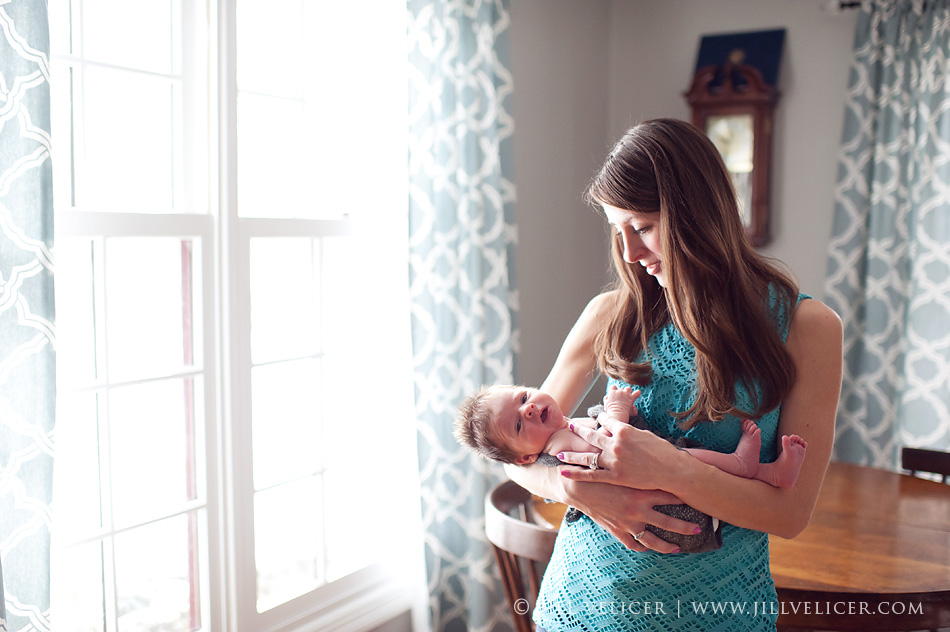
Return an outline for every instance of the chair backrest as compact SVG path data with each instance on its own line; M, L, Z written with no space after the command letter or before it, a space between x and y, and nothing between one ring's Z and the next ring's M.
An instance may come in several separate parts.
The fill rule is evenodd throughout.
M950 476L950 453L940 451L917 448L903 447L901 454L901 465L903 469L908 470L913 476L920 472L927 472L941 475L943 483L947 483L948 476Z
M531 616L539 590L539 569L546 565L552 554L558 529L535 524L528 519L531 494L512 481L507 481L497 486L487 494L485 506L485 523L486 535L493 547L514 621L516 632L529 632L534 629Z

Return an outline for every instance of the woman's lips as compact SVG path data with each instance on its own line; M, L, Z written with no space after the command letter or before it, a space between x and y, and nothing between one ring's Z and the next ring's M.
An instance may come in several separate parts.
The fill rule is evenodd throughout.
M645 266L646 272L650 275L656 275L659 271L661 266L660 262L656 262Z

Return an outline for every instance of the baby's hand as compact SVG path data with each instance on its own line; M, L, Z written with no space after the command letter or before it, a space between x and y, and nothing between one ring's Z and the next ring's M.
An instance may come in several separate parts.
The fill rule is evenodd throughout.
M632 416L637 415L637 410L634 402L640 395L640 390L634 391L629 387L618 388L615 384L611 386L604 398L605 409L609 416L625 422Z

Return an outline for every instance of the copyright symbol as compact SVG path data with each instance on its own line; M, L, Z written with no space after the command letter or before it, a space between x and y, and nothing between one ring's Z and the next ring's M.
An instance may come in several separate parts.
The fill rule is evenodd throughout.
M516 599L513 605L515 613L519 615L526 614L529 610L529 604L527 600L522 598Z

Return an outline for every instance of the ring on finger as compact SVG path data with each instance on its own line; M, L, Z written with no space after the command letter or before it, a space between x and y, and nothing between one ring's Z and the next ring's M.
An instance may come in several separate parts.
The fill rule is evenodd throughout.
M593 457L589 465L590 470L594 470L598 469L598 461L599 453L594 453Z
M645 533L645 529L643 530L637 534L633 535L634 540L640 542Z

